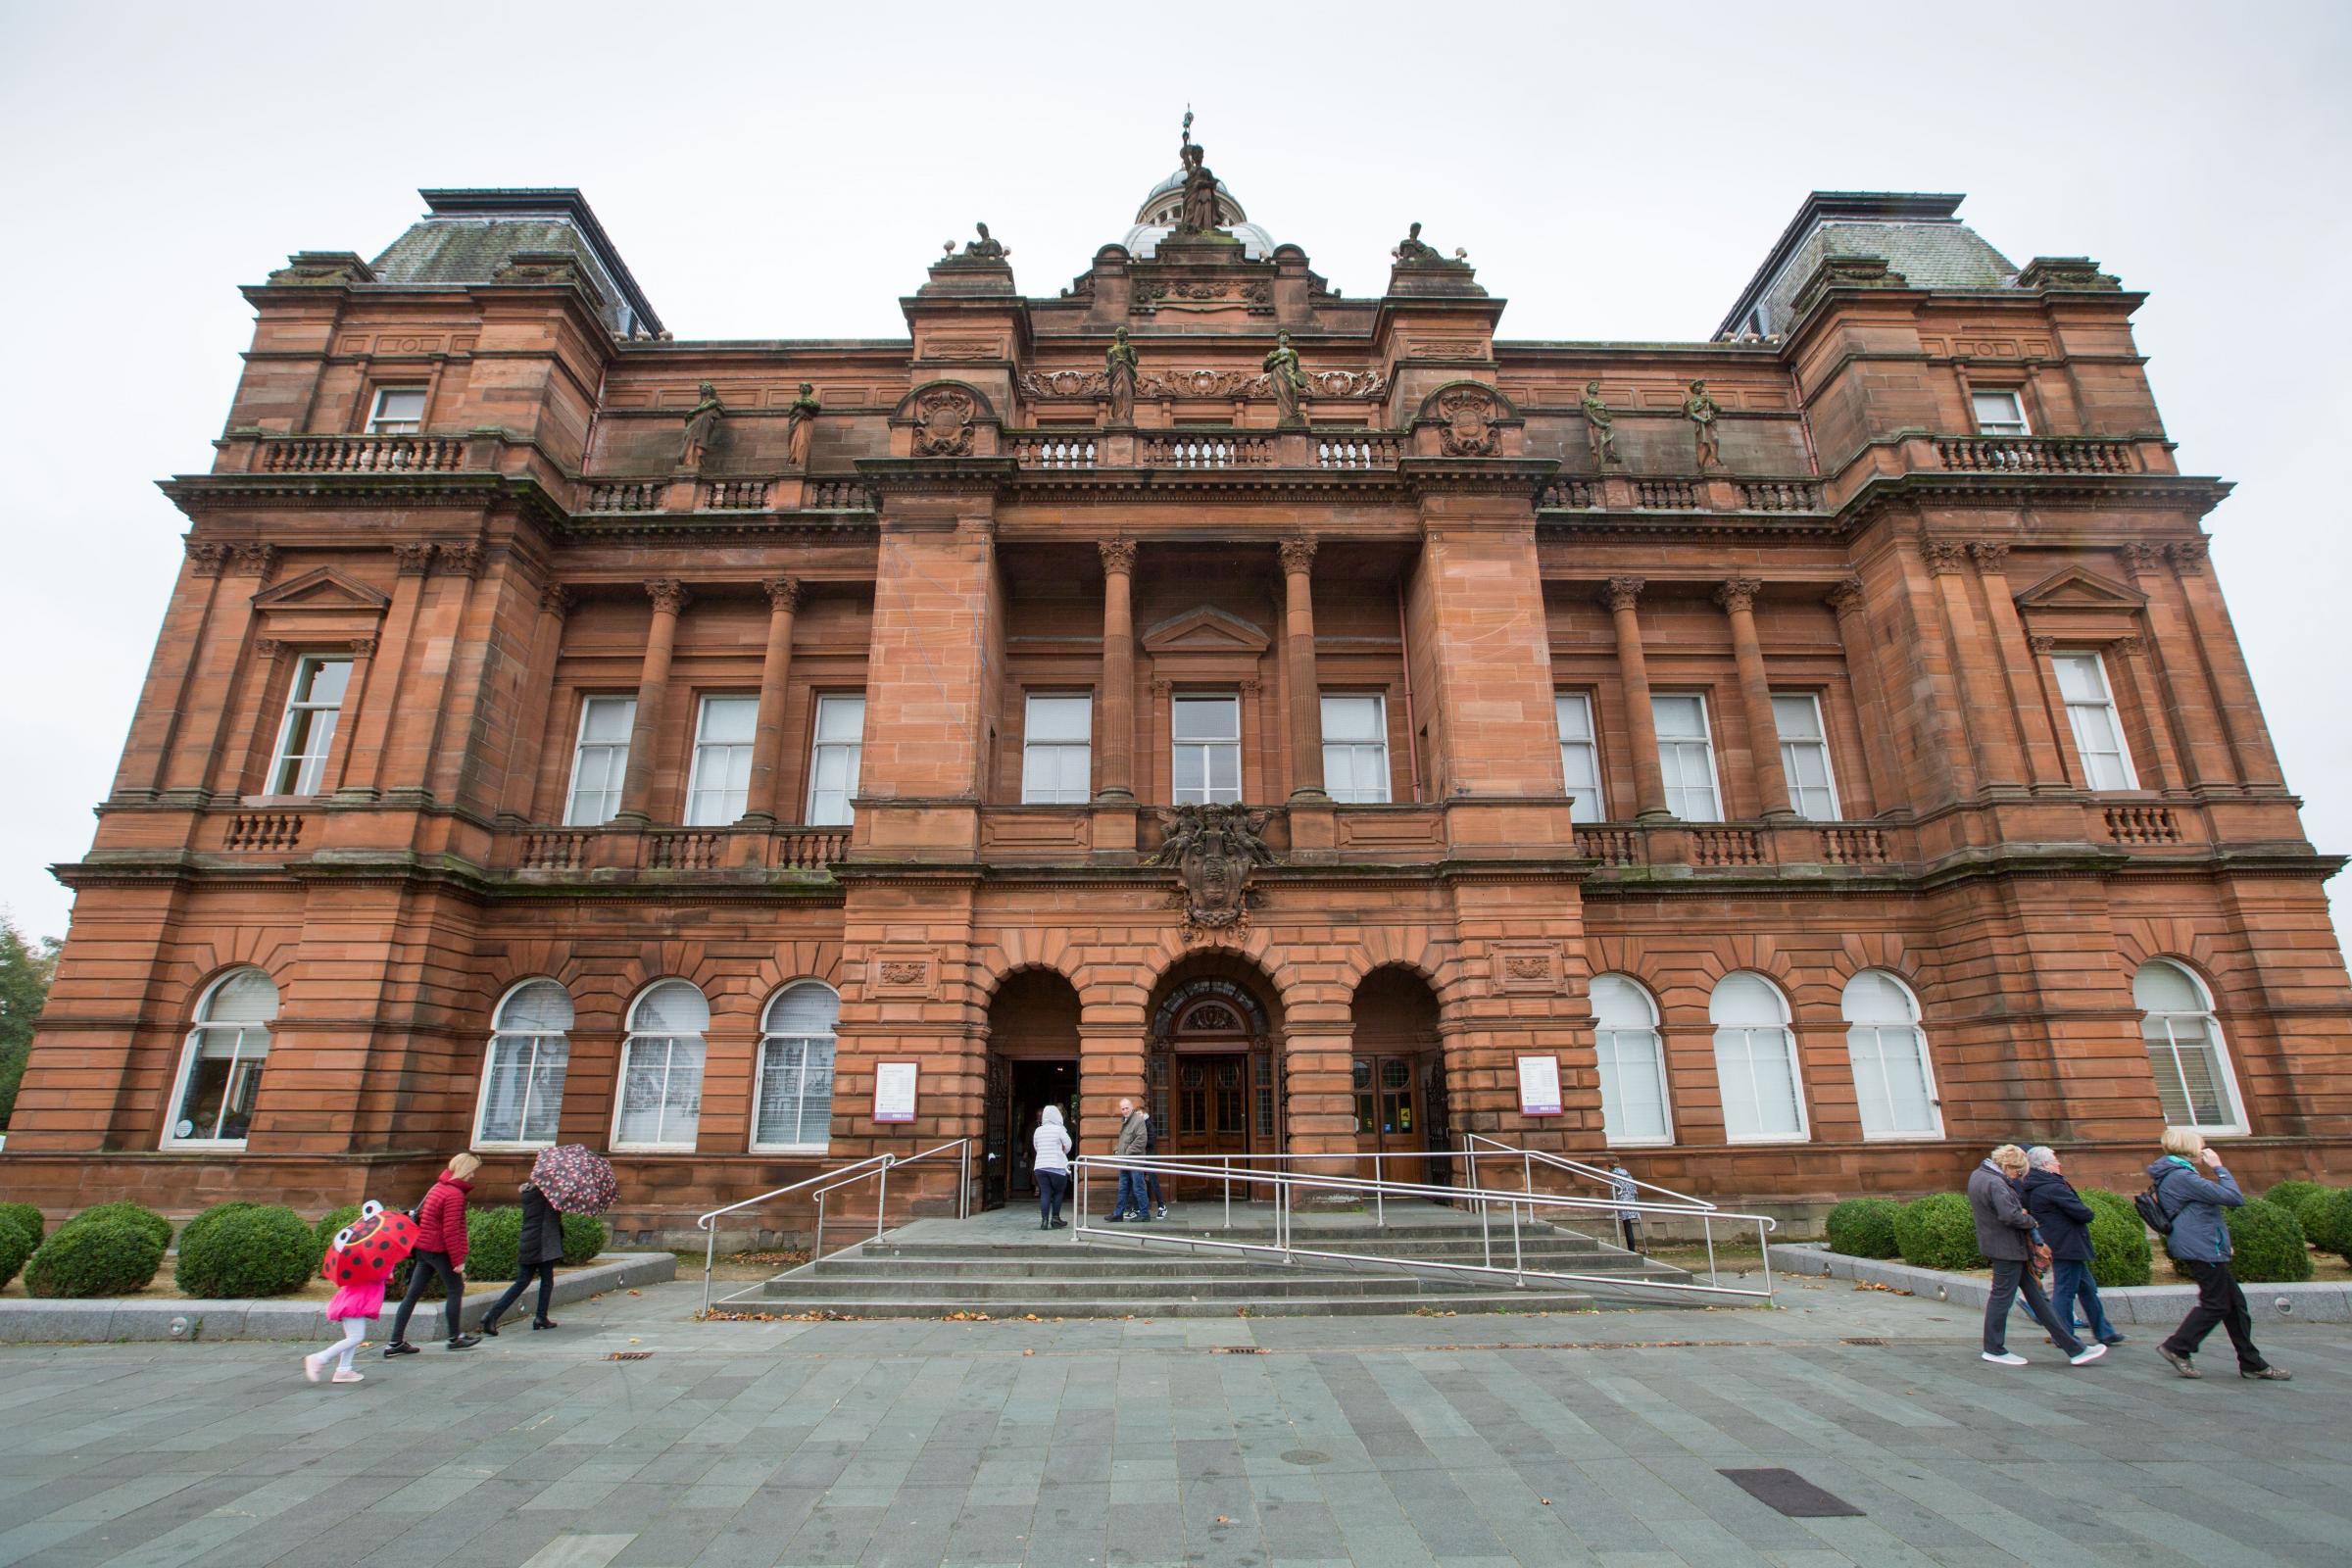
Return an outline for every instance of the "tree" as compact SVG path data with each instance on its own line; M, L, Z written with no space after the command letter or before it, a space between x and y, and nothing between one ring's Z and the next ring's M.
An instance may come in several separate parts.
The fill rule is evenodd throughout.
M31 1039L54 974L62 942L53 936L29 941L9 915L0 912L0 1131L7 1127L29 1053Z

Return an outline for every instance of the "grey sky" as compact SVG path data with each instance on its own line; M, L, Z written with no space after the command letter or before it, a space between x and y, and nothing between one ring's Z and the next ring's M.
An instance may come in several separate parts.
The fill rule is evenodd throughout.
M1704 338L1811 187L1967 191L1962 217L2010 257L2087 253L2150 298L2136 325L2183 469L2239 481L2210 523L2216 563L2313 841L2352 851L2352 740L2343 721L2345 590L2352 568L2337 456L2345 425L2336 353L2352 155L2352 7L2080 5L2027 15L1816 6L923 7L612 6L328 8L256 16L186 6L81 7L0 2L0 295L10 307L0 418L10 569L0 575L0 899L31 932L63 933L70 900L45 869L87 849L180 555L182 520L151 481L207 466L251 331L238 292L300 248L377 252L419 212L418 185L579 185L677 336L885 335L942 241L988 220L1032 295L1064 287L1174 163L1178 117L1189 100L1211 164L1256 220L1349 294L1373 293L1409 220L1446 252L1466 245L1517 338Z

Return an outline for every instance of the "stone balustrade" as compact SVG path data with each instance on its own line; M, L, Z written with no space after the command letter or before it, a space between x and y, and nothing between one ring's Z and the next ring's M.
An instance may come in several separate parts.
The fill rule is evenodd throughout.
M222 850L234 853L281 853L293 851L299 846L307 820L305 812L275 810L268 811L238 812L230 816L222 839Z
M2103 808L2103 818L2108 837L2114 843L2126 846L2171 846L2182 843L2182 834L2173 808L2161 806L2122 805Z
M667 489L666 481L628 480L623 481L591 482L586 485L584 510L589 513L626 513L656 511L662 509Z
M1073 470L1093 469L1097 465L1098 442L1094 435L1021 435L1011 440L1016 465L1023 469Z
M2014 436L1936 437L1935 444L1940 466L1951 470L1977 472L2130 473L2138 471L2131 441L2082 438Z
M1821 860L1826 864L1848 865L1879 865L1887 863L1890 858L1887 834L1877 826L1826 826L1817 830Z
M1819 512L1822 507L1822 487L1816 480L1765 480L1740 481L1740 510L1754 512Z
M877 510L877 502L871 486L861 480L810 480L806 481L803 502L803 510L872 512Z
M466 441L461 438L416 435L263 435L258 442L257 471L276 473L373 472L457 472L466 466Z
M1146 436L1139 439L1139 455L1144 466L1184 469L1224 469L1273 466L1275 458L1275 440L1269 436L1230 432L1191 432Z
M704 485L700 503L707 510L729 510L757 511L767 510L772 479L726 479L709 481Z
M1390 469L1396 467L1402 451L1402 441L1396 436L1374 432L1342 435L1320 434L1312 438L1315 466L1326 469L1358 470Z

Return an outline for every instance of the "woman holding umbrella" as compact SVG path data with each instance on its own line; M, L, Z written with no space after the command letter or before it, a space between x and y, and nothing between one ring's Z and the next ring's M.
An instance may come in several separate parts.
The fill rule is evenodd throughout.
M531 1178L521 1186L522 1213L517 1254L517 1275L512 1286L491 1307L480 1324L482 1334L497 1337L499 1319L516 1302L535 1277L539 1283L533 1330L545 1330L559 1327L548 1315L554 1280L554 1266L564 1257L563 1215L566 1213L595 1214L609 1208L617 1191L610 1162L581 1145L545 1149L535 1159Z
M418 1232L407 1214L386 1213L379 1202L368 1200L354 1224L338 1233L323 1257L320 1275L339 1286L324 1314L345 1335L337 1344L304 1358L305 1376L313 1383L318 1382L330 1358L338 1361L334 1383L358 1383L365 1379L352 1365L355 1352L366 1337L368 1323L380 1317L390 1273L414 1250Z

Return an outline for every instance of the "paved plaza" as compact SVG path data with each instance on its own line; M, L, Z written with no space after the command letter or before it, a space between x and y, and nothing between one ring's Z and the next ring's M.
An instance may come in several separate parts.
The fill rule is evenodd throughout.
M2288 1387L2240 1383L2218 1337L2203 1383L2176 1381L2141 1333L2097 1367L2072 1372L2021 1322L2013 1340L2036 1364L2011 1372L1979 1361L1973 1313L1835 1282L1788 1281L1779 1309L1248 1321L691 1323L700 1283L657 1287L564 1309L564 1329L387 1363L369 1348L359 1388L305 1385L292 1348L243 1344L22 1348L0 1351L0 1562L180 1564L833 1564L1640 1565L1987 1563L2339 1564L2352 1557L2352 1331L2332 1326L2266 1329L2265 1349L2298 1379ZM1856 1517L1785 1517L1719 1472L1784 1467L1861 1511Z

